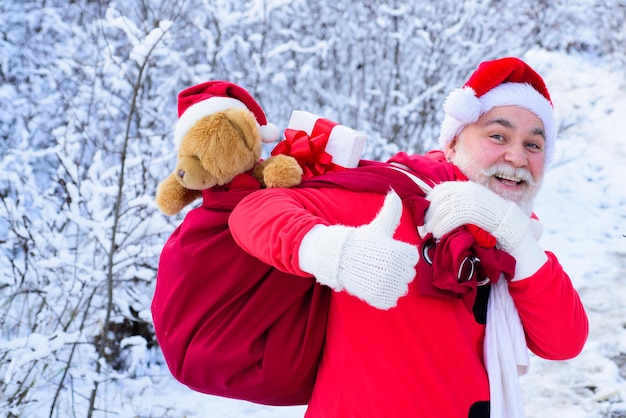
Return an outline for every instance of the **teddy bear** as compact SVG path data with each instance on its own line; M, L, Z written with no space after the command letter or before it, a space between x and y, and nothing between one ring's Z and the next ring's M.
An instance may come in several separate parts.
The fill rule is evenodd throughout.
M268 123L264 113L259 105L244 88L226 81L210 81L183 90L178 97L178 108L179 118L175 127L174 138L177 149L177 164L173 171L157 186L156 203L160 211L167 215L178 214L183 208L202 196L202 191L217 186L226 186L238 176L247 173L258 181L260 187L291 187L299 184L302 178L303 170L293 157L281 154L272 156L264 160L261 159L263 143L270 143L278 139L278 130L275 125Z

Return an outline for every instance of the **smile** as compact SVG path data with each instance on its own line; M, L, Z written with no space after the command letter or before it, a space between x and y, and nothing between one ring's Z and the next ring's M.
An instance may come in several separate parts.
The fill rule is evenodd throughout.
M497 174L493 176L500 182L506 185L513 186L518 186L525 182L525 180L518 177L510 176L503 174Z

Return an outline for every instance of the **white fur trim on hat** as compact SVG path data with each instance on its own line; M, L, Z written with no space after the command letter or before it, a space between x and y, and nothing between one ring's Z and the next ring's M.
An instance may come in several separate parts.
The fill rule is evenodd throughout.
M248 109L241 101L228 97L215 96L196 103L186 109L177 122L174 134L174 140L176 148L178 150L185 135L198 121L204 117L226 109L235 107Z
M502 83L478 98L474 96L472 100L469 96L474 91L470 88L457 89L451 92L444 104L445 115L441 125L439 143L442 148L457 135L461 132L465 125L475 122L480 116L495 107L512 105L524 108L532 112L543 121L546 146L546 161L550 161L554 153L556 137L556 130L553 107L547 99L527 83Z
M470 87L463 87L465 88L456 89L451 92L446 99L443 106L445 113L450 116L459 121L475 121L480 117L481 103L477 97L475 91Z

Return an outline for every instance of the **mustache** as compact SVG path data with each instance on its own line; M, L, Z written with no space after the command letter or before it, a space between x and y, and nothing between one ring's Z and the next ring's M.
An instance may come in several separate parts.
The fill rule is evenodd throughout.
M509 177L518 178L522 181L526 182L530 186L537 186L538 183L534 180L529 170L522 168L516 168L504 163L497 163L481 171L482 175L491 177L492 176L502 176Z

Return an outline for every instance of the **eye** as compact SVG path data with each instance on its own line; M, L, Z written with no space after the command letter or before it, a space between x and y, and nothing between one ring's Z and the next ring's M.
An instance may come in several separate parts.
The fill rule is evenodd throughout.
M536 143L527 143L526 146L527 147L535 151L540 151L542 150L542 146Z
M499 134L494 134L489 137L497 141L501 141L500 142L505 140L504 136L503 136Z
M201 160L200 159L199 155L193 155L193 158L197 160Z

